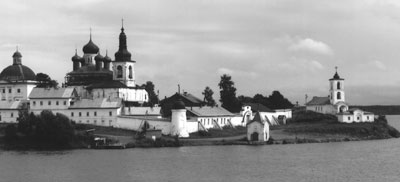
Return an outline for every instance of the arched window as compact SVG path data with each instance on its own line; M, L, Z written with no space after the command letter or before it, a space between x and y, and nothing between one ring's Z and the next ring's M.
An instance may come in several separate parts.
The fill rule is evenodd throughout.
M122 78L123 73L122 72L122 66L119 65L117 68L117 78Z
M340 82L337 82L337 89L341 89L340 84Z
M130 79L134 77L133 76L132 66L129 66L129 77Z
M337 98L338 100L341 99L341 93L339 91L337 94Z

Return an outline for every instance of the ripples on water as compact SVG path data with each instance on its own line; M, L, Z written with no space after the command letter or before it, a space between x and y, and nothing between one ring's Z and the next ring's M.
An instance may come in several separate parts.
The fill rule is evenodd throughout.
M397 159L397 155L400 151L400 140L396 139L334 143L257 146L214 146L192 147L148 149L110 150L85 150L38 152L18 152L0 151L0 181L27 181L38 182L49 181L72 182L113 181L117 182L122 181L231 181L302 181L306 182L319 181L397 181L400 177L400 163ZM391 125L400 129L400 116L388 116Z

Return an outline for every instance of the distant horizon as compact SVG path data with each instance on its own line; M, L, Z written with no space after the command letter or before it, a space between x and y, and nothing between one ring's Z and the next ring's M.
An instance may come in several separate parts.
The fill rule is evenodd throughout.
M78 49L78 55L83 56L82 48L89 40L89 29L92 28L92 40L100 49L100 53L104 56L108 49L108 55L114 60L114 54L118 49L118 38L123 17L128 49L136 62L135 67L136 81L139 86L150 80L160 92L160 99L174 95L179 83L182 89L202 99L202 92L208 85L214 92L214 100L220 101L218 84L222 74L231 75L237 89L236 94L252 97L258 93L268 97L275 89L279 91L294 104L304 105L306 93L309 97L329 95L329 79L333 77L337 65L339 75L345 79L344 88L348 105L400 105L400 54L398 50L400 46L400 3L394 0L385 1L371 0L366 1L358 0L339 2L325 0L299 1L265 1L261 0L247 1L234 0L229 2L207 0L190 2L181 0L172 0L167 2L159 0L139 1L118 0L111 2L103 0L73 0L66 3L60 3L48 0L28 1L20 0L12 1L8 0L0 2L4 9L0 13L0 19L3 23L0 36L0 70L12 64L12 56L17 46L22 55L22 64L28 66L36 73L45 73L62 84L66 74L72 70L71 58Z

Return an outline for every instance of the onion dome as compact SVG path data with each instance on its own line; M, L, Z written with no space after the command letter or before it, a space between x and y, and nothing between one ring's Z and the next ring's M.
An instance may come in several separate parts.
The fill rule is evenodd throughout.
M104 58L103 59L104 62L110 62L113 60L108 56L108 52L106 50L106 54Z
M178 99L173 105L172 109L186 109L185 106L184 102L180 99Z
M22 57L21 53L17 50L13 55L12 57L15 58L21 58Z
M99 54L94 57L96 58L94 58L96 62L99 61L103 61L104 57L99 53Z
M118 62L126 62L126 61L130 62L134 62L135 61L131 60L131 54L127 49L127 42L126 40L127 38L124 32L124 27L122 26L120 35L119 36L119 49L115 54L115 61Z
M71 58L73 62L79 62L81 58L81 57L77 55L77 50L75 50L75 55Z
M13 65L9 66L2 70L2 71L0 74L0 80L15 81L31 80L35 80L36 79L36 75L35 74L29 67L22 65L21 60L22 55L17 50L13 55Z
M97 54L99 51L99 47L92 42L92 36L90 31L90 39L88 43L83 47L83 52L86 54Z

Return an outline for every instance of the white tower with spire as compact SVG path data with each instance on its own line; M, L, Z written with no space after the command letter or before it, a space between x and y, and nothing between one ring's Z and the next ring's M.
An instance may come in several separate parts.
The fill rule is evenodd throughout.
M119 81L129 87L135 87L135 76L134 67L135 61L131 59L131 54L127 49L127 42L126 40L127 38L124 32L123 21L122 19L122 25L121 32L119 36L119 49L115 54L115 61L112 62L113 66L113 79Z
M337 104L339 102L345 102L344 82L344 79L339 76L337 72L337 67L335 67L336 71L334 76L332 77L334 78L329 79L330 85L330 103L333 105Z

